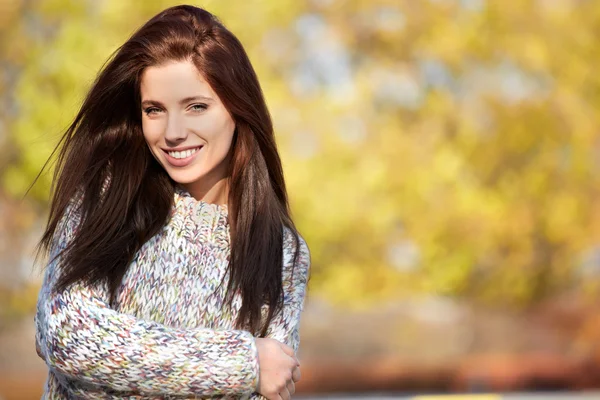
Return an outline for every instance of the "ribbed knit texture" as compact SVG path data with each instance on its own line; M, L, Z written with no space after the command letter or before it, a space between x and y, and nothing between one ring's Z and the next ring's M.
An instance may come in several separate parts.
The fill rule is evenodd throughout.
M37 351L50 368L43 399L149 399L184 398L265 399L256 393L259 369L255 339L249 332L233 329L241 303L241 295L236 292L231 310L224 306L228 277L227 268L230 252L230 241L227 207L198 201L183 190L177 190L169 223L140 249L122 281L114 308L109 307L109 294L105 285L90 286L76 283L57 295L51 290L60 272L60 257L50 262L46 268L35 315ZM285 343L298 350L299 340L298 329L305 296L310 261L307 245L301 238L298 262L293 266L294 247L291 233L286 231L284 237L284 256L283 269L284 307L269 327L267 336ZM62 223L51 250L50 260L64 248L75 233L79 220L76 210L72 210ZM268 311L266 306L262 309L264 317Z

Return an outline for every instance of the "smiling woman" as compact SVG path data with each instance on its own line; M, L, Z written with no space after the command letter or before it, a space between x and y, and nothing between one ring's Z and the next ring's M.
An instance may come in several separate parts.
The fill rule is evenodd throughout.
M271 122L256 75L240 42L211 14L194 6L177 6L161 12L137 31L116 53L101 72L60 145L49 220L40 245L51 253L35 316L37 352L50 367L44 397L53 399L82 398L163 398L172 396L289 399L301 374L296 354L299 344L298 328L308 279L309 253L290 216L282 169Z

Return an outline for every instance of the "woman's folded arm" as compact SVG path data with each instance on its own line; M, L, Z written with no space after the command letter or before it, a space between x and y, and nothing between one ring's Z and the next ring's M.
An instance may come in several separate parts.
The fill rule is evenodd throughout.
M56 257L65 247L72 234L73 223L62 223L63 229L51 250L50 261L46 269L42 288L40 292L35 319L36 327L36 348L51 370L64 376L117 391L134 391L146 395L188 395L209 396L225 394L244 394L253 392L257 385L259 373L257 350L254 337L248 332L240 330L176 329L115 311L108 305L108 291L101 285L75 284L60 292L55 292L53 288L61 270L61 257Z

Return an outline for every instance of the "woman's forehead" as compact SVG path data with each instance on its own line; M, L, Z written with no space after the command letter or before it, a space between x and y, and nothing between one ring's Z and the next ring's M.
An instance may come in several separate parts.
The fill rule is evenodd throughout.
M142 101L151 100L166 102L178 102L184 99L196 97L203 97L209 99L215 98L216 95L209 84L191 61L176 61L149 67L144 70L141 77L140 89Z

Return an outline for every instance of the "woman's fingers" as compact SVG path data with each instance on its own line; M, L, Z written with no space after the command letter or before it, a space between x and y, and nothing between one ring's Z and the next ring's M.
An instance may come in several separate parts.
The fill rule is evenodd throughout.
M296 359L294 349L291 347L283 343L279 342L280 346L287 355L295 359Z
M280 397L284 400L291 400L292 396L295 392L295 384L293 379L289 381L288 381L286 386L279 394Z
M296 366L292 372L292 378L293 382L299 382L301 377L300 367L298 365L297 368Z
M291 395L287 387L286 386L279 394L279 395L282 399L283 400L291 400Z
M295 384L293 380L292 380L288 382L287 387L288 392L292 395L295 393Z

